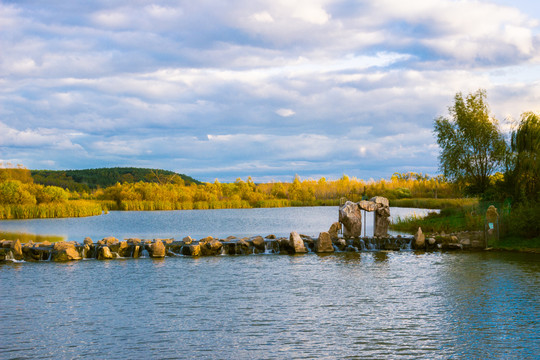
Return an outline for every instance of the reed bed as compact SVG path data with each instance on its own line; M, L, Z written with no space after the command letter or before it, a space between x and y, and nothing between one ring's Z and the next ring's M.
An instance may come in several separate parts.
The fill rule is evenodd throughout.
M0 219L22 219L47 218L83 217L101 215L105 209L102 208L101 204L94 201L80 200L74 200L60 203L49 203L36 205L32 204L17 205L5 204L0 205Z

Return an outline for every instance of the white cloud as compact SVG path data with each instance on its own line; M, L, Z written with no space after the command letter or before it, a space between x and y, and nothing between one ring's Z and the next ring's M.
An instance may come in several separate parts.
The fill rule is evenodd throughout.
M179 6L167 1L156 0L150 4L98 4L64 7L51 2L48 9L37 11L20 1L11 5L0 4L0 21L3 31L0 40L0 127L3 156L39 166L98 166L102 164L139 164L189 170L214 179L213 171L235 178L234 172L256 172L260 177L290 175L298 170L304 174L336 174L371 171L368 177L388 176L394 167L433 168L437 158L431 131L434 117L445 115L455 93L485 88L495 117L518 117L521 112L540 108L540 66L538 14L528 14L515 6L503 7L487 1L420 0L407 3L396 0L365 2L343 0L257 1L235 0L225 5L209 2L184 2Z
M295 112L291 109L282 108L277 110L276 109L276 113L281 116L284 117L289 117L295 114Z
M255 21L263 23L273 23L274 21L273 17L266 11L261 12L257 13L256 13L252 15L252 17Z
M64 134L59 134L55 129L45 129L41 128L37 129L30 129L20 130L10 127L0 121L0 132L2 135L0 138L0 147L11 147L20 148L24 147L31 148L49 148L63 150L83 150L80 145L72 143L68 136Z
M98 25L110 28L121 28L129 26L131 24L131 20L129 16L123 11L118 10L112 11L105 10L107 11L100 11L96 13L92 14L92 20Z

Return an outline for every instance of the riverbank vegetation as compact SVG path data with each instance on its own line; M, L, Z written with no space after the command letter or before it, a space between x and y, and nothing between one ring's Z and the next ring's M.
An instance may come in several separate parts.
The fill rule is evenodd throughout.
M461 93L456 94L453 106L449 108L450 118L440 117L435 120L435 132L441 152L439 157L441 170L446 179L460 190L464 197L477 197L481 200L476 204L462 204L422 218L412 217L400 219L393 225L394 229L405 231L414 231L420 226L424 232L452 232L466 230L483 230L486 225L486 210L489 205L495 205L499 212L498 226L500 238L488 246L509 249L540 248L540 115L532 112L523 113L519 122L506 140L497 120L490 116L485 91L479 90L464 97Z
M59 177L63 181L55 181L65 187L35 183L34 175L42 182L45 172L31 172L22 166L12 167L2 167L0 171L0 218L17 218L83 216L95 215L104 210L178 210L277 207L302 206L320 206L339 205L342 199L357 201L375 196L384 196L395 202L394 206L418 206L440 208L468 200L456 200L451 198L459 196L455 186L447 182L441 177L430 177L426 175L414 173L394 174L390 180L370 180L366 181L344 175L338 180L314 179L302 179L296 176L292 182L255 183L249 176L245 181L239 178L234 183L220 183L217 179L212 183L186 182L174 173L170 174L154 169L144 180L135 181L136 177L124 171L115 171L124 174L124 181L105 187L98 186L93 190L85 183L79 183L65 173ZM408 203L403 202L406 198L416 202ZM77 184L85 186L73 186Z

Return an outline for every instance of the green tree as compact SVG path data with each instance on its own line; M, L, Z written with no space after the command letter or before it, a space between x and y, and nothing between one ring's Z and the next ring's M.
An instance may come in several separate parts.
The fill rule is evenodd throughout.
M451 118L440 117L435 120L435 132L437 136L437 142L440 147L440 168L445 176L451 181L461 184L466 185L469 192L475 194L481 194L487 189L490 183L490 176L502 166L507 152L507 146L496 119L490 116L485 90L479 90L464 97L461 92L455 95L453 106L449 108Z
M36 204L36 199L26 188L25 184L18 180L8 180L0 183L0 204L10 204L17 205L32 204Z
M510 172L510 181L515 187L515 195L516 199L534 201L540 199L540 115L531 112L527 112L521 115L521 121L516 131L513 132L511 137L512 163Z

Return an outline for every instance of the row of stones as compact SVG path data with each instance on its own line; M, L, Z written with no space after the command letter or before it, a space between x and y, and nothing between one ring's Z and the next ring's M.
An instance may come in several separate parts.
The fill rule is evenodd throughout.
M37 243L29 242L22 245L19 240L6 240L0 241L0 260L17 260L38 261L42 260L61 261L79 260L86 258L95 258L101 260L119 258L136 258L147 255L153 258L159 258L182 255L193 256L203 256L225 254L247 254L268 252L275 253L306 253L310 250L318 253L331 252L335 251L329 232L323 232L315 239L305 235L300 235L296 232L291 232L289 238L280 238L270 235L265 238L261 236L239 239L232 237L222 240L211 237L207 237L197 241L188 236L179 242L172 239L164 239L144 240L132 238L121 241L113 237L107 237L95 243L89 238L85 238L82 244L72 241L63 241L52 244L48 242Z
M113 237L107 237L95 243L89 238L84 239L83 244L75 242L59 242L52 244L48 242L21 244L19 240L14 241L6 240L0 241L0 260L12 259L16 260L37 261L43 260L60 261L79 260L85 258L93 258L101 260L119 258L134 258L145 256L156 258L182 255L193 256L258 254L266 252L287 254L304 253L311 251L318 253L329 253L337 249L341 251L357 251L369 249L384 250L400 250L408 247L419 250L454 250L466 248L481 248L483 244L481 240L481 232L475 233L462 233L454 235L440 235L435 238L431 237L426 239L420 229L414 237L360 238L348 239L338 238L335 223L328 232L323 232L315 239L308 236L292 232L288 238L280 238L270 235L265 238L260 236L240 239L233 237L222 239L207 237L197 241L188 236L181 241L170 239L158 239L152 240L128 239L121 241Z
M414 235L414 240L411 245L412 249L424 250L441 249L445 250L464 249L482 249L486 247L485 233L482 231L464 231L450 234L440 233L436 233L430 234L428 238L419 227L417 231Z

